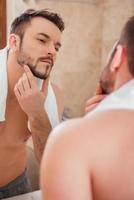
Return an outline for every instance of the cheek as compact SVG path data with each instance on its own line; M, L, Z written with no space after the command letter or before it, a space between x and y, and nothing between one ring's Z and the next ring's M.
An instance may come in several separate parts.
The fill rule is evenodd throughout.
M36 46L34 42L32 42L32 40L29 39L29 41L27 40L28 42L26 42L26 40L25 41L23 41L23 43L22 43L22 48L21 48L23 52L25 52L26 54L29 54L32 55L35 54L35 52L38 52L37 45ZM30 42L29 42L30 41Z
M45 48L43 48L39 45L34 45L28 49L28 51L31 55L33 57L39 58L40 57L44 55L45 55Z
M22 50L25 54L26 55L29 57L30 57L35 60L36 60L40 57L41 57L45 56L47 52L46 50L47 50L45 46L39 44L37 40L37 42L35 41L31 41L30 39L30 42L26 42L28 43L24 42L22 44Z
M37 49L27 45L24 49L23 47L23 51L24 55L25 55L30 58L32 58L32 61L34 59L35 61L38 57L39 51L38 53Z
M57 58L57 56L58 52L56 52L53 56L54 62Z

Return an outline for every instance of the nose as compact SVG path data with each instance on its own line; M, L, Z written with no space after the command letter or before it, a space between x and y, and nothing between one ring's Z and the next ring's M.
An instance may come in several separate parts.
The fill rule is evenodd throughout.
M55 46L52 42L50 43L49 43L47 51L48 55L52 55L51 56L55 57L57 52L56 51Z

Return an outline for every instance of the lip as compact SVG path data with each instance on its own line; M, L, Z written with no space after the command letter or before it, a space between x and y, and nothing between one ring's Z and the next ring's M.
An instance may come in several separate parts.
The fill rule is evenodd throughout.
M42 59L41 62L44 62L48 64L52 65L53 63L51 59Z

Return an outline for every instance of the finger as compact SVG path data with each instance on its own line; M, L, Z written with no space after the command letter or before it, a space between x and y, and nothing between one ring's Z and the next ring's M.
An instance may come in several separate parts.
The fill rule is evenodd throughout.
M91 112L93 110L97 107L98 103L97 103L90 105L90 106L85 108L85 113Z
M24 70L28 79L30 87L33 88L37 87L37 83L36 79L27 65L24 65Z
M27 90L31 89L28 79L25 73L24 73L22 77L22 81L23 85L25 91L29 91Z
M20 99L21 95L17 87L17 83L14 88L14 92L16 97L17 97L18 101Z
M102 92L102 88L99 82L96 87L95 94L97 95L102 94L103 90Z
M43 81L43 82L41 90L43 93L47 93L49 81L49 78L47 78L47 79Z
M24 92L24 88L22 83L22 79L21 77L16 85L17 88L21 96Z
M86 105L88 105L96 103L102 101L105 97L107 95L95 95L97 96L93 96L91 99L87 100Z

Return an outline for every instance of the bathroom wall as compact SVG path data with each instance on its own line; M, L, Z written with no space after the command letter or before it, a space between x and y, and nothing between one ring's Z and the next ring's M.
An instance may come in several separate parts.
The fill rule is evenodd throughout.
M132 0L103 0L104 11L103 14L103 23L102 42L102 46L101 65L103 69L107 53L110 49L115 41L119 38L120 34L125 22L127 21L130 16L134 15L134 1Z

